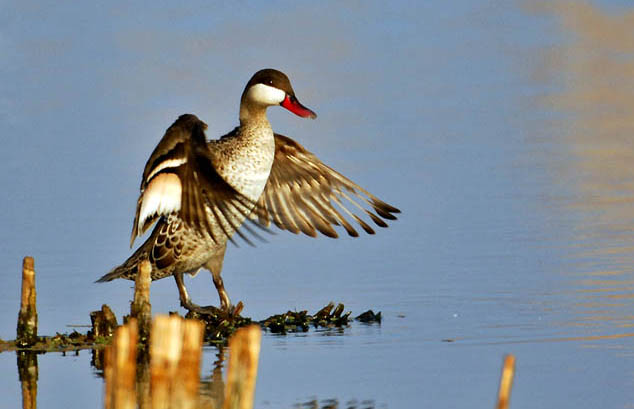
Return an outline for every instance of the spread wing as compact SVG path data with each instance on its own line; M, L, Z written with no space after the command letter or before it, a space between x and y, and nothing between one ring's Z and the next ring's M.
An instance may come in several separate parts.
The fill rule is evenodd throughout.
M177 212L180 218L191 228L206 232L218 243L224 243L235 231L248 242L250 242L238 229L242 221L252 210L254 204L223 180L212 165L212 153L207 145L204 132L206 124L193 115L186 114L180 117L167 131L151 155L144 169L131 237L131 247L137 235L143 234L161 217Z
M372 227L356 213L365 214L376 226L387 227L385 220L395 220L400 210L380 200L361 187L326 165L295 141L282 135L275 134L275 157L267 184L252 217L257 218L261 224L268 227L270 220L281 229L297 233L301 232L312 237L316 236L318 231L327 236L335 238L339 236L333 226L343 226L350 236L357 237L358 233L347 218L352 219L369 234L375 233Z

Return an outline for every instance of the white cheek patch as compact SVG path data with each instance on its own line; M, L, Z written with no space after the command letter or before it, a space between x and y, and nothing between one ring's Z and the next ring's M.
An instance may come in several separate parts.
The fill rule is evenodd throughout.
M248 99L255 102L266 105L275 105L279 104L284 100L286 96L285 92L277 88L263 84L259 83L249 88L247 95Z
M188 161L184 158L179 158L175 159L172 159L166 160L162 162L157 166L151 172L146 179L146 182L152 179L152 177L162 170L168 168L174 168L179 166L187 162Z
M165 173L158 176L152 180L144 191L141 207L139 213L139 220L138 229L141 230L146 220L155 214L162 215L166 215L181 208L181 197L182 189L180 179L174 174Z

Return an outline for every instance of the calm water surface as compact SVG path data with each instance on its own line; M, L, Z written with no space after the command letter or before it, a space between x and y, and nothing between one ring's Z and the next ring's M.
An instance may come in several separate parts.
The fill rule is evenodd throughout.
M11 12L5 38L16 66L2 65L11 83L2 102L3 135L10 135L1 154L0 186L6 194L0 234L3 285L0 289L0 338L13 338L18 305L21 258L35 255L41 334L72 330L65 325L89 323L89 312L108 302L119 316L126 312L132 293L129 282L91 283L130 254L126 244L142 164L163 131L177 115L190 109L210 123L210 135L218 135L235 125L237 98L252 71L270 64L288 71L301 101L321 114L317 121L301 121L271 108L273 128L297 138L330 165L404 211L399 221L375 236L358 239L316 240L280 233L258 248L231 248L222 274L232 299L245 301L245 315L259 319L291 309L315 311L330 301L343 302L355 315L371 308L384 314L382 325L353 324L345 329L263 337L255 407L282 408L323 406L391 408L446 407L493 407L503 355L511 352L518 358L511 408L634 408L634 142L632 59L634 52L634 11L614 0L583 3L458 3L449 7L400 3L387 10L375 3L302 7L279 2L286 17L261 8L245 28L234 16L246 10L195 8L149 12L146 20L137 23L135 10L19 8ZM89 350L75 355L39 355L38 403L41 408L100 407L104 383L90 364ZM21 395L14 352L0 354L0 407L21 407ZM179 308L173 280L162 280L151 286L154 312L165 312ZM219 387L218 349L207 347L201 372L209 390ZM209 273L188 281L194 301L205 303L216 298ZM277 28L258 48L245 41L262 26L281 27L299 33L291 38ZM43 25L27 35L19 26L31 22ZM104 15L117 33L96 21L94 15ZM78 11L82 18L67 20Z

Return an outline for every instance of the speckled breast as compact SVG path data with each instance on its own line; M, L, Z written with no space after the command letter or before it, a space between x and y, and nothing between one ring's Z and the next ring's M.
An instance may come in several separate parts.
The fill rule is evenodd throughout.
M223 179L239 192L254 201L258 200L263 191L269 176L274 157L275 149L273 130L269 129L257 129L250 131L245 131L240 135L233 138L229 138L218 141L214 164L214 166Z

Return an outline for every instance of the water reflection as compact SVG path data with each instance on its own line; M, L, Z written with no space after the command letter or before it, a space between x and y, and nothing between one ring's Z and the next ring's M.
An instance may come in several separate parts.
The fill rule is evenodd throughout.
M556 18L566 35L566 42L544 50L535 69L539 83L558 89L541 100L544 106L560 116L553 122L548 135L564 151L547 165L553 170L554 189L549 199L558 207L562 217L572 221L573 229L570 239L568 265L564 268L574 283L572 308L576 315L568 325L594 334L626 329L634 325L632 310L634 294L634 168L634 114L634 17L634 8L607 11L589 3L556 2L528 3L532 11Z
M37 409L37 392L38 370L38 366L37 353L29 351L16 351L18 371L22 394L23 409Z
M91 360L90 364L97 372L100 377L103 377L103 373L105 362L105 347L100 349L91 349Z
M215 357L210 373L201 377L199 392L199 400L196 409L217 409L222 408L224 403L225 383L223 376L223 372L229 351L224 345L215 347L206 347L204 355L206 358ZM22 393L22 408L27 409L37 409L38 380L38 357L41 353L29 351L16 351L17 364ZM147 408L151 407L149 355L140 353L137 357L136 389L138 408ZM337 399L322 399L312 398L304 402L292 406L297 409L373 409L377 407L374 400L348 400L342 403ZM99 378L104 379L104 355L105 349L92 349L90 364L94 370L94 374Z
M325 399L320 401L316 399L311 400L300 404L293 405L295 409L364 409L375 409L375 404L373 400L366 400L362 401L352 400L345 402L345 404L340 405L338 399Z
M224 363L226 358L227 348L223 346L218 346L211 374L201 378L200 391L200 408L219 408L223 407L224 401L224 395L225 385L223 377L223 373ZM205 357L210 356L206 352Z
M216 348L215 358L211 374L202 377L199 390L199 402L196 409L215 409L223 407L225 386L223 375L224 364L228 351L226 347L220 346ZM21 384L23 409L37 409L38 373L38 353L30 351L16 351L19 379ZM152 406L150 390L150 361L148 353L138 353L137 358L136 391L139 408L148 408ZM94 369L94 373L100 378L104 378L105 348L91 350L91 359L90 364Z

